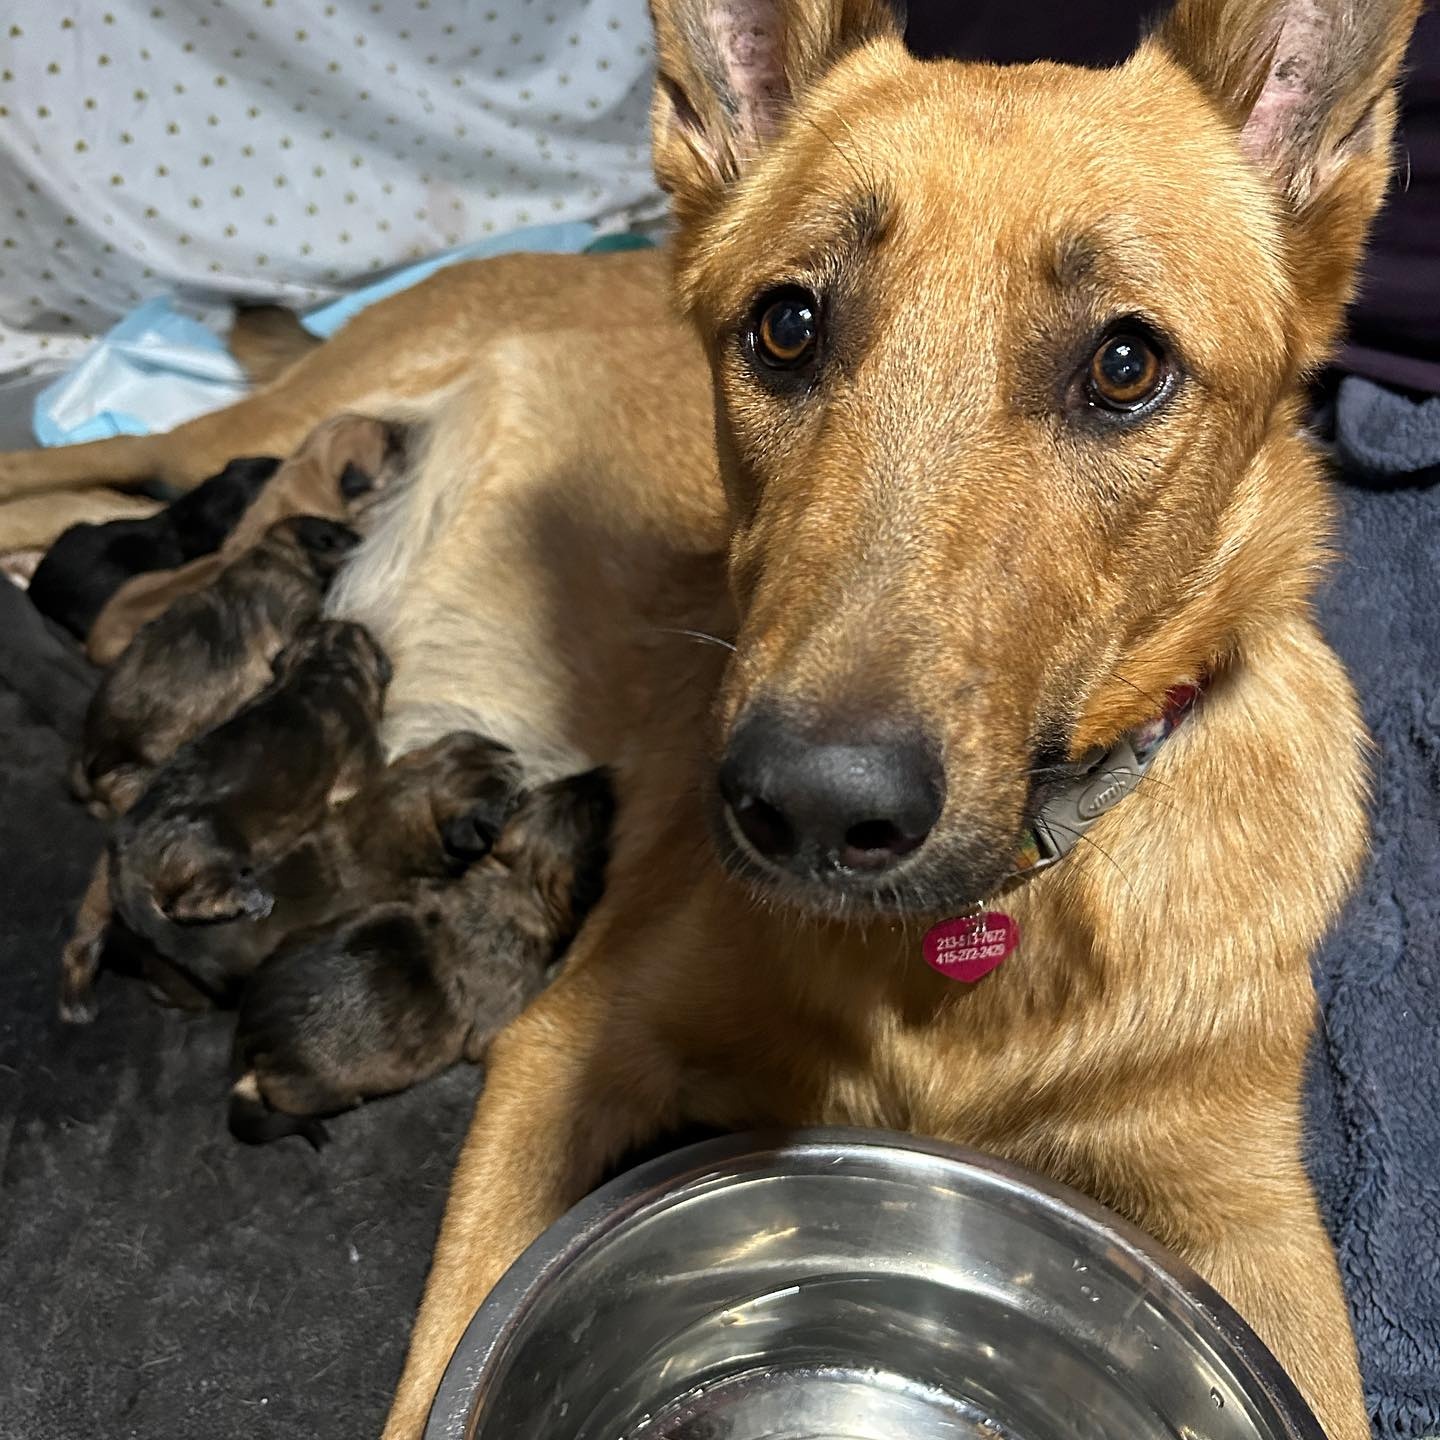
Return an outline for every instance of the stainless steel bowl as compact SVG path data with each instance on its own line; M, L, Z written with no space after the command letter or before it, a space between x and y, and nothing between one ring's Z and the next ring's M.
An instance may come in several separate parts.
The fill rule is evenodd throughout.
M456 1351L431 1413L426 1440L962 1440L962 1436L1015 1440L1324 1440L1323 1431L1272 1357L1233 1310L1187 1268L1128 1225L1088 1200L976 1153L877 1131L816 1130L772 1140L739 1137L706 1143L640 1167L596 1192L528 1249L481 1308Z

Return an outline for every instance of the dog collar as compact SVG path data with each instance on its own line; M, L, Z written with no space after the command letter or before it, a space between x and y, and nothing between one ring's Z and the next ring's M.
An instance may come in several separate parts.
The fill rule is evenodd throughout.
M1160 748L1193 710L1203 691L1199 684L1183 684L1167 692L1160 715L1122 736L1117 742L1057 768L1055 781L1025 832L1007 884L1026 879L1063 859L1099 820L1139 786ZM972 984L1000 964L1020 943L1019 925L1011 916L997 909L983 912L977 911L947 920L933 927L924 937L923 954L930 967L949 978Z
M1123 736L1108 749L1097 748L1079 760L1057 767L1058 786L1049 792L1023 835L1012 876L1027 876L1050 867L1069 854L1094 824L1137 788L1164 742L1178 729L1200 698L1202 686L1182 683L1166 693L1161 714Z

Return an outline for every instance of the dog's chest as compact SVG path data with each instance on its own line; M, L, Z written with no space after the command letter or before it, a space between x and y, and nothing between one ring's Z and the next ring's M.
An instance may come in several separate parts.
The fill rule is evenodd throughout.
M1031 1121L1035 1046L1055 1046L1051 1025L1043 1039L1022 1022L1007 1033L996 1028L994 1014L958 993L925 1015L857 1006L854 1011L804 1012L787 1009L733 1016L733 1024L710 1025L689 1039L682 1107L687 1118L730 1130L767 1126L852 1125L909 1130L968 1144L994 1144L1007 1129Z

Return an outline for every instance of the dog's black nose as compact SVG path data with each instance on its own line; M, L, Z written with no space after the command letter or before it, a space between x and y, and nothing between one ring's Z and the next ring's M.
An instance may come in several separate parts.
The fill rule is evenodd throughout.
M937 755L916 731L887 732L882 736L851 735L840 742L818 742L773 713L759 712L744 720L732 736L719 772L720 789L736 829L756 854L777 865L802 872L832 869L883 872L920 847L938 820L944 804L944 777Z

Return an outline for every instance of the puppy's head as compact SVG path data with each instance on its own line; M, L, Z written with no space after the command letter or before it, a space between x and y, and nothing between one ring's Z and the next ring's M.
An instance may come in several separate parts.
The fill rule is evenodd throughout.
M729 858L759 883L805 907L937 912L980 900L1008 874L1039 775L1159 713L1165 691L1244 650L1245 637L1305 603L1323 547L1328 504L1297 432L1301 378L1331 347L1390 164L1394 80L1418 4L1405 0L1185 0L1126 66L1107 71L918 62L907 55L885 0L653 0L660 50L654 115L656 170L676 201L676 292L708 348L715 375L721 462L733 524L730 579L742 623L719 709L717 823Z
M344 523L318 516L302 515L281 520L267 532L266 543L295 551L302 557L321 585L328 585L361 541L358 533Z
M296 457L303 457L336 487L342 505L351 512L363 510L389 482L402 463L404 428L384 421L360 414L343 414L326 421L309 436Z
M279 469L280 461L274 457L242 457L230 461L223 470L173 502L167 513L176 529L187 559L217 548L232 531L243 512Z
M277 683L285 683L302 674L355 683L377 706L394 673L390 660L368 629L354 622L333 620L319 620L306 624L296 637L276 658L274 668Z
M227 833L212 815L202 813L170 817L150 823L150 833L141 832L142 867L152 904L161 915L177 925L199 925L262 919L270 913L274 899L251 868L247 847L240 837Z

